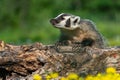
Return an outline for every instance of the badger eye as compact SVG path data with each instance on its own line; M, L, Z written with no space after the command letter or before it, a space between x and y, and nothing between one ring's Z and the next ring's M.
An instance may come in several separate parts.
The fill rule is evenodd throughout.
M61 16L61 20L64 20L63 16L62 18Z

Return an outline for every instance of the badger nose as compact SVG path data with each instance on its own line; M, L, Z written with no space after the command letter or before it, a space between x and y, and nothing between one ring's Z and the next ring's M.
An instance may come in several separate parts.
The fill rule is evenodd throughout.
M55 19L51 19L50 22L53 26L54 25L58 23L59 22Z

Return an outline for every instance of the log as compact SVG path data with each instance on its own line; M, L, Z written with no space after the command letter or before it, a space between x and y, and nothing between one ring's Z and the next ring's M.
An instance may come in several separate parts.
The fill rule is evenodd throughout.
M110 48L102 49L86 47L85 48L81 47L78 45L74 45L70 46L54 44L50 45L43 45L43 44L38 42L30 45L19 45L19 46L8 44L3 41L0 41L0 80L8 80L25 79L30 80L34 79L31 77L35 74L39 74L42 75L43 78L48 74L52 72L58 72L60 75L61 76L65 75L71 72L77 73L79 75L84 77L85 76L89 74L93 74L94 75L100 72L102 72L104 73L106 68L109 67L115 67L117 70L119 74L120 72L120 48Z

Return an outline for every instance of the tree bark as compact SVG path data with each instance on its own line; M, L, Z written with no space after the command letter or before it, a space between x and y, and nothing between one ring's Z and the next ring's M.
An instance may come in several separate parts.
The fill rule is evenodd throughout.
M10 79L14 80L19 79L24 79L31 80L33 75L35 74L39 74L44 77L46 75L52 72L57 72L61 75L60 76L66 75L68 73L73 72L78 74L79 75L84 77L85 76L89 74L93 74L94 75L98 73L99 72L105 72L105 69L108 67L115 67L119 73L120 71L120 48L108 48L104 49L92 48L88 47L82 48L78 45L71 46L67 46L51 45L44 45L41 43L36 43L29 45L25 45L17 46L4 43L4 41L0 41L0 80L3 79L3 80Z

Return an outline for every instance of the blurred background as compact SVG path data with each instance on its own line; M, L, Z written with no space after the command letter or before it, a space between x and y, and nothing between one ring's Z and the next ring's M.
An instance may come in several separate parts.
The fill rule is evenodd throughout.
M8 43L17 44L28 44L36 42L41 42L45 44L49 44L53 43L58 40L59 36L60 33L58 29L54 28L49 22L50 19L56 16L61 13L69 13L80 16L82 18L86 18L91 20L96 23L96 25L98 29L103 35L110 45L110 46L119 45L120 45L120 0L76 0L32 0L0 0L0 40L3 40Z

